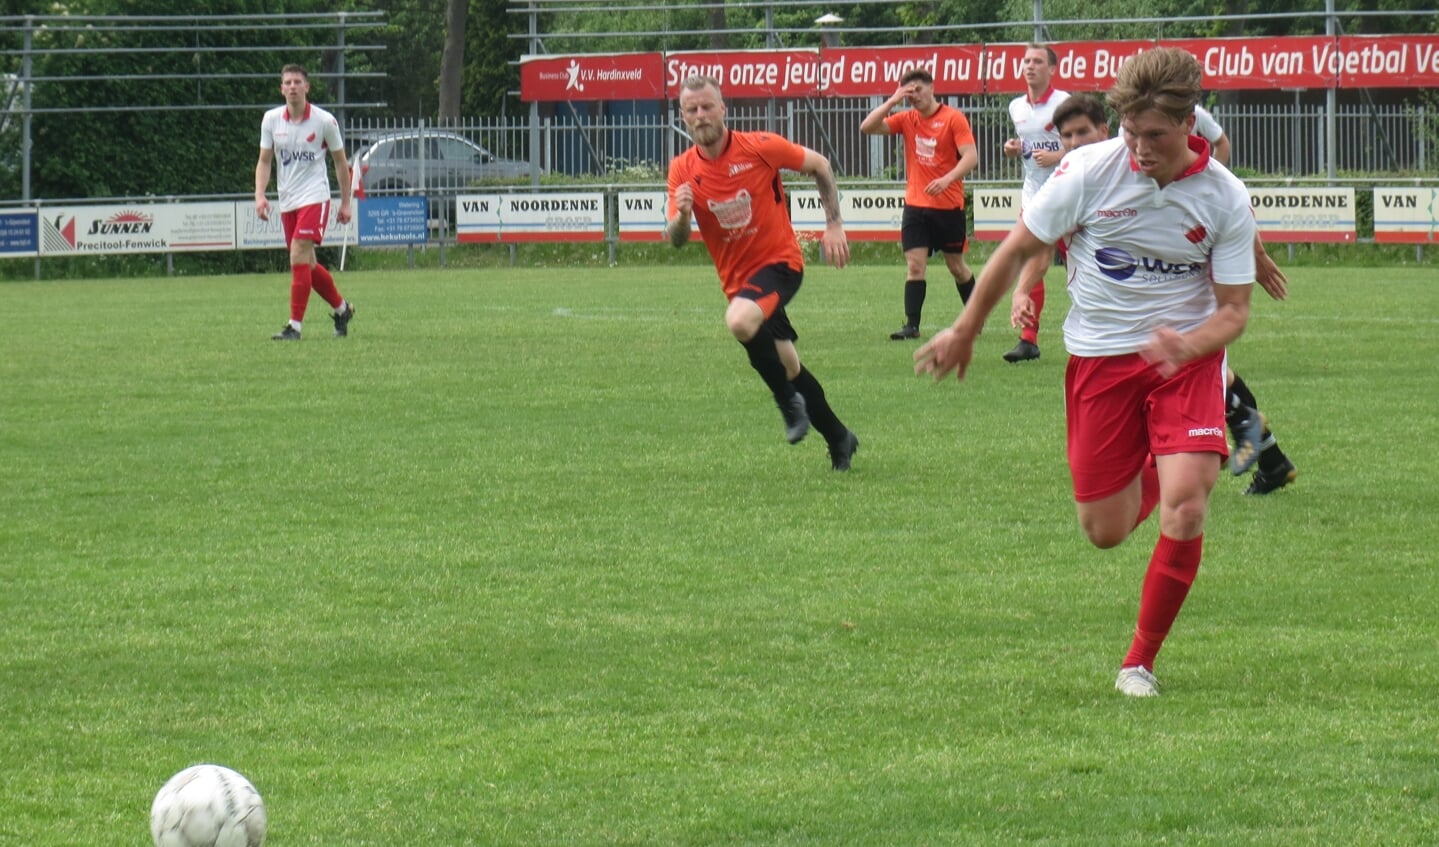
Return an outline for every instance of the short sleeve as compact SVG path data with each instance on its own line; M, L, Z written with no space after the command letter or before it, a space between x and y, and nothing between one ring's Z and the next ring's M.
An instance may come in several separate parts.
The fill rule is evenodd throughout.
M1075 230L1081 223L1086 193L1084 189L1084 174L1087 163L1085 158L1071 154L1066 156L1045 182L1031 202L1026 203L1022 211L1022 220L1035 237L1048 244L1055 244L1065 235Z

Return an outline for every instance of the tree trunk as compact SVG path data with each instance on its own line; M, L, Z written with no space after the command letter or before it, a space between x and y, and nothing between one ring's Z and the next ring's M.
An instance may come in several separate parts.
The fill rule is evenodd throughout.
M441 64L439 83L439 121L443 123L455 121L460 117L461 108L466 24L469 0L447 0L445 36Z
M720 49L727 49L729 45L728 34L723 31L727 29L726 16L726 10L723 5L709 8L707 13L710 32L709 39L709 48L713 50Z

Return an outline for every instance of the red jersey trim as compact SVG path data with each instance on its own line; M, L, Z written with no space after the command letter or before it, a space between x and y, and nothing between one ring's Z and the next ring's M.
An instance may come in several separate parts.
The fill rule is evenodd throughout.
M1026 90L1026 100L1031 105L1038 105L1046 103L1055 92L1055 87L1051 84L1038 99L1030 98Z
M1207 166L1211 157L1210 153L1211 149L1208 141L1200 136L1191 135L1186 138L1188 148L1199 155L1195 161L1181 173L1177 175L1173 182L1202 172ZM1129 158L1129 164L1132 172L1138 172L1140 168L1132 153Z

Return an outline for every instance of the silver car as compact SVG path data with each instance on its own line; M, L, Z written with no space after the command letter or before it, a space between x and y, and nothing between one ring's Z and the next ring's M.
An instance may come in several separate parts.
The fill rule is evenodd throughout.
M461 135L449 132L408 131L376 135L357 160L364 193L381 196L405 193L454 194L475 183L499 183L518 184L528 182L531 168L528 162L500 158Z

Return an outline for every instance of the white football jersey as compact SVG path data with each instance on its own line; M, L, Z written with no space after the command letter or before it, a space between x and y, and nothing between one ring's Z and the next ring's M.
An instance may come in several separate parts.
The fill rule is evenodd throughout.
M328 160L333 150L344 150L338 123L332 114L312 104L307 104L305 115L297 122L288 121L288 106L283 106L267 111L262 120L260 148L274 150L274 165L277 170L277 190L280 212L290 212L305 206L331 201L331 194L328 179Z
M1201 155L1190 169L1163 188L1139 171L1121 137L1071 150L1021 216L1033 235L1050 244L1067 237L1068 290L1072 305L1064 324L1065 344L1071 355L1110 356L1137 352L1157 328L1165 325L1183 333L1197 327L1217 309L1213 284L1251 284L1255 281L1254 220L1246 186L1209 155L1203 140L1190 136L1190 147Z
M1013 99L1009 105L1009 113L1022 147L1021 157L1024 176L1022 195L1022 206L1026 206L1053 171L1053 167L1045 168L1038 165L1033 158L1033 151L1038 150L1053 152L1062 150L1062 142L1053 120L1054 109L1070 96L1067 92L1050 87L1039 101L1031 102L1027 93Z

